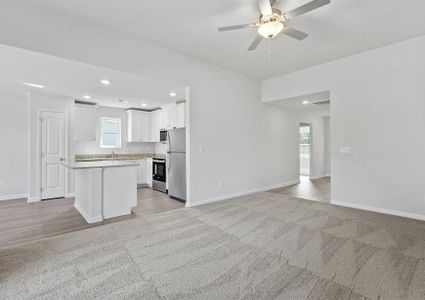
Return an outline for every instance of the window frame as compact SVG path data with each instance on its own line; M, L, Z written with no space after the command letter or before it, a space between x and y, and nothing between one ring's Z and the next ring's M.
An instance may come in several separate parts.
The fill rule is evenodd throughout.
M121 118L107 117L101 117L100 120L100 148L107 149L120 149L122 146L122 123ZM109 121L107 120L113 121L118 123L118 144L114 145L104 145L103 142L103 136L104 132L103 125L103 121Z

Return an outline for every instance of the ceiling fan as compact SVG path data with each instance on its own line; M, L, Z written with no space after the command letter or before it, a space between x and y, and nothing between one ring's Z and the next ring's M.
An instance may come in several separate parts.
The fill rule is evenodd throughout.
M307 13L330 3L330 0L314 0L303 5L288 12L284 13L279 9L273 6L280 0L256 0L261 13L259 17L259 22L247 24L224 27L219 27L217 31L226 31L244 29L250 28L257 29L258 34L248 49L248 51L255 50L262 40L263 38L272 39L281 33L301 41L309 35L287 25L291 19L300 15Z

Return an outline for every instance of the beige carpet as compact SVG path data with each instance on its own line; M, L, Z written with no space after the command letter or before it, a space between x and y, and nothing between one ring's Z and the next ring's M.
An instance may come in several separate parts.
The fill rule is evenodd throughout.
M0 299L264 299L401 299L425 299L425 223L417 221L334 206L328 204L297 199L273 193L264 192L231 200L189 209L181 209L89 229L11 248L0 250Z

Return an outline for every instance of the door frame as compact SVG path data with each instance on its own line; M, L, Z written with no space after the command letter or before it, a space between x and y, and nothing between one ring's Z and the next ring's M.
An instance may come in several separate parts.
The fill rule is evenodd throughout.
M41 201L42 199L41 191L42 165L42 128L41 124L42 120L42 112L63 113L64 115L64 135L65 133L64 140L64 155L65 161L68 161L69 150L68 147L69 140L68 121L68 111L66 110L51 109L45 108L37 108L37 149L36 154L37 160L36 164L37 168L36 177L36 201ZM68 194L69 188L69 177L68 170L64 166L64 182L64 198Z
M310 122L299 122L298 131L298 135L299 133L299 128L303 126L307 126L309 127L310 137L310 143L309 150L310 154L309 171L309 178L312 179L313 175L313 150L313 124ZM300 163L300 158L299 141L298 144L298 161L299 159L298 167L299 177L302 176L300 172L301 162Z

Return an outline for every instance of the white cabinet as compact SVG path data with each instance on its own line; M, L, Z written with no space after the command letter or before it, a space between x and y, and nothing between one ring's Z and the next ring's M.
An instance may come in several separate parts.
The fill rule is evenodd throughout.
M177 127L177 108L175 103L173 103L173 104L162 107L163 119L163 128L165 129L169 129Z
M147 159L142 159L138 162L141 164L137 167L137 184L142 186L146 186L152 187L152 168L153 164L152 162L152 158L145 158Z
M84 105L75 105L75 130L74 141L92 141L96 140L96 107L92 106Z
M153 163L152 158L148 158L146 159L147 163L147 168L146 173L147 179L147 183L149 187L152 187L152 173Z
M139 161L140 165L137 168L137 184L140 185L145 185L148 183L147 172L147 160L145 159L143 159Z
M186 127L185 124L185 102L181 102L181 103L176 104L176 126L177 128L181 128Z
M141 135L141 141L146 142L150 142L151 140L151 116L150 112L138 112L140 113L140 117Z
M127 111L128 117L128 142L151 142L151 116L149 112L140 111L134 110Z
M169 107L164 107L161 109L162 113L162 124L161 128L164 129L169 129L170 127L170 111Z
M151 112L151 141L154 142L160 142L160 129L164 128L163 125L163 115L162 110L158 110Z
M151 112L147 112L135 110L128 110L128 142L160 142L160 129L168 129L185 127L185 102L176 104L174 103L165 106L158 110Z

